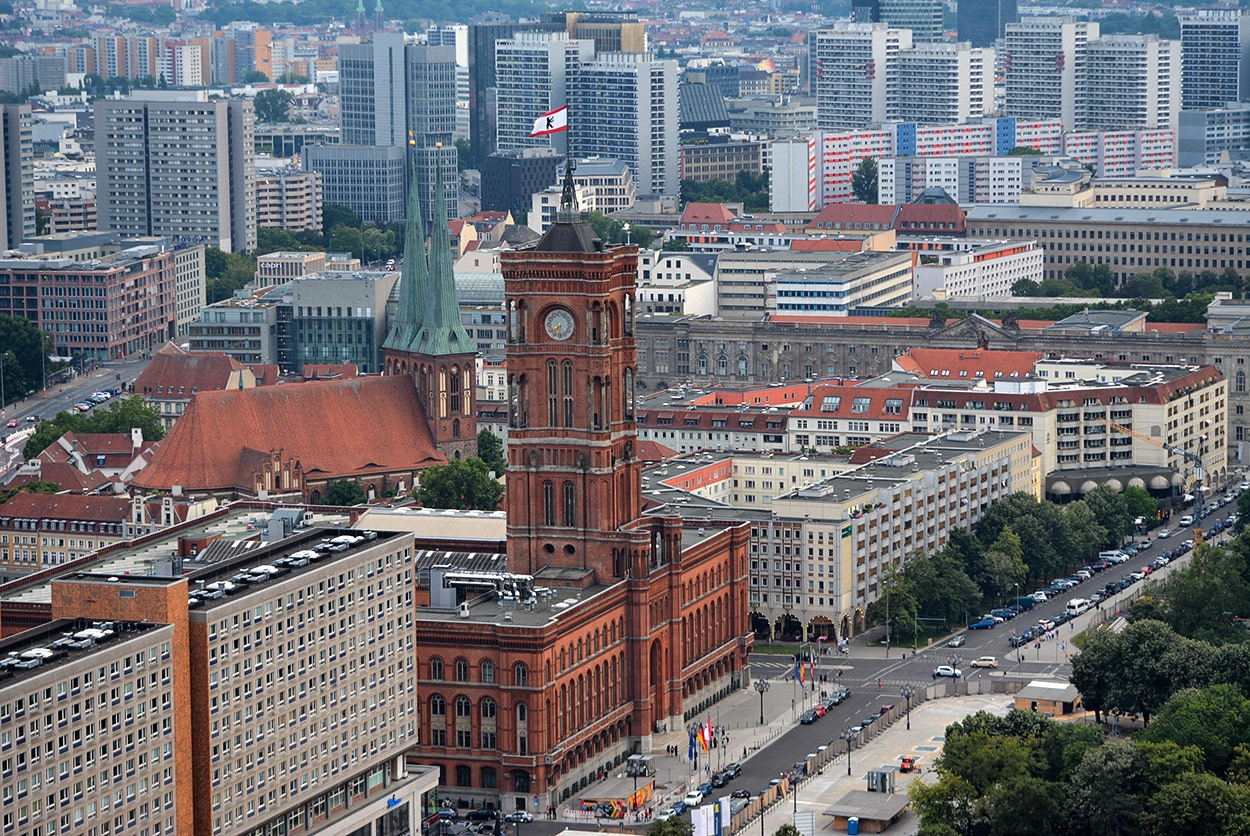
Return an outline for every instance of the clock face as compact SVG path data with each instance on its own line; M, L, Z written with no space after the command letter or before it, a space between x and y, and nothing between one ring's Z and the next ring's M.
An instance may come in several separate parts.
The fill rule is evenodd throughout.
M568 339L573 335L574 327L574 319L570 312L561 308L553 309L546 317L544 324L547 335L554 340L563 341Z

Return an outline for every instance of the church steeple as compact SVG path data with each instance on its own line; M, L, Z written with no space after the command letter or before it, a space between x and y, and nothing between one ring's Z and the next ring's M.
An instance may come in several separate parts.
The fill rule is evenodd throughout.
M384 344L385 349L411 352L422 324L422 292L430 280L426 256L423 225L420 209L420 194L415 165L410 167L410 184L405 231L404 260L401 277L396 321Z
M384 25L384 17L382 0L376 0L373 13L374 17L374 25L375 31L379 32L383 31Z
M454 276L454 266L449 237L447 206L441 164L438 164L433 202L433 213L429 257L429 274L422 295L423 307L415 344L411 350L424 355L439 356L475 352L476 347L461 322Z

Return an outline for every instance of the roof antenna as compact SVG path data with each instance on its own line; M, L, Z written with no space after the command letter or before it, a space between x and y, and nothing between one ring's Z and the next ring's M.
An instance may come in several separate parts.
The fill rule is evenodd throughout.
M566 166L560 206L559 219L564 222L576 222L577 200L573 176L576 166L574 160L574 151L571 125L566 116Z

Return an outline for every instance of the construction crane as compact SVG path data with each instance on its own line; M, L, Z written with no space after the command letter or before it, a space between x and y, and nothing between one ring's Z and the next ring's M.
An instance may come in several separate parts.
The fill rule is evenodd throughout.
M1202 458L1198 454L1190 452L1178 447L1172 447L1157 439L1143 434L1132 429L1103 418L1098 418L1100 422L1115 430L1184 458L1195 463L1194 478L1200 490L1205 470Z

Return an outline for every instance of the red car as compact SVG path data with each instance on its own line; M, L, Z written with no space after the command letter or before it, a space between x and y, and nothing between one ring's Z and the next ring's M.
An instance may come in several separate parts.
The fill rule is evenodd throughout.
M7 424L8 428L16 428L19 424L19 420L15 418L9 420Z
M825 705L821 703L817 702L813 709L818 717L823 717L827 713Z

